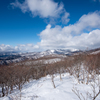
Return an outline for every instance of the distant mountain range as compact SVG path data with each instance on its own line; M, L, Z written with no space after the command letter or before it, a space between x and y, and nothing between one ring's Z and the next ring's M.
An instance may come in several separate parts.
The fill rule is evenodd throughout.
M0 52L0 64L8 64L9 63L22 61L26 59L35 59L46 56L51 55L56 55L54 56L60 55L64 55L68 56L75 55L79 53L85 52L86 53L95 54L100 52L100 48L96 48L98 49L94 49L85 51L74 49L75 50L65 49L61 49L47 50L43 52L29 52L25 53L13 52Z

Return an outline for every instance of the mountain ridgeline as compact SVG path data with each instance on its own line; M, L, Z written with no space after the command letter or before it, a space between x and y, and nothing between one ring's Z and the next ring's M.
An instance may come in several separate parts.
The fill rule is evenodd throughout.
M6 65L10 63L13 63L22 61L28 59L36 59L46 56L50 55L48 56L54 56L58 57L62 55L65 56L71 56L76 55L80 53L86 53L90 54L88 53L92 54L100 52L100 48L96 48L98 49L94 49L85 51L74 49L75 50L65 49L60 49L48 50L41 52L29 52L25 53L13 52L0 52L0 65L5 65L6 63Z

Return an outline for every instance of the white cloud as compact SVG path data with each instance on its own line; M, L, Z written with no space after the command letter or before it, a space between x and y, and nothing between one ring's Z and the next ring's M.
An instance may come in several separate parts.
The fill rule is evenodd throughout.
M66 12L64 8L64 5L62 3L60 4L57 3L52 0L26 0L22 3L18 2L18 0L16 0L16 2L10 4L14 7L17 7L21 9L23 13L24 11L24 13L27 12L31 12L31 13L33 17L38 16L40 16L42 18L48 18L53 19L62 17L60 16L63 15L64 15L62 19L63 21L66 17L66 23L68 23L69 19L68 20L69 15L70 14Z
M31 52L38 51L39 47L38 45L30 44L22 44L15 47L15 48L20 51L27 51Z
M81 49L92 48L96 48L100 47L100 30L99 29L95 29L97 30L94 30L89 33L84 33L79 36L72 37L72 39L66 44L70 44L68 45L70 46Z
M1 44L0 47L0 52L5 51L9 51L7 52L11 51L14 51L14 48L12 46L8 45Z
M99 42L100 44L100 29L99 31L100 25L100 12L93 12L95 13L90 13L86 15L83 15L79 20L79 21L72 25L67 26L63 27L63 28L59 26L54 26L56 27L52 28L51 25L47 25L46 29L44 30L40 33L41 41L39 45L43 48L48 49L65 48L86 49L87 47L90 48L100 47Z
M86 14L88 15L84 15L79 19L80 20L73 25L70 25L66 27L65 28L64 26L65 30L67 30L69 34L70 33L73 34L71 33L75 34L79 34L83 32L84 31L90 31L94 28L100 28L100 12L97 11L97 12Z
M39 51L39 46L38 45L28 44L21 44L14 47L13 46L1 44L0 47L0 52L5 52L18 51L26 52L26 51L30 52Z
M65 16L62 16L61 20L63 21L61 22L66 24L71 20L68 18L70 14L66 12L64 15Z

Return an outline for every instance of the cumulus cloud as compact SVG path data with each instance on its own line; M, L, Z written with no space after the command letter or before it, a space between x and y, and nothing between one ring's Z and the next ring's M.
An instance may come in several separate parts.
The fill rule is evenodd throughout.
M16 1L16 2L10 4L14 7L16 7L21 9L23 13L24 11L24 13L27 12L31 12L31 13L33 17L38 16L40 16L42 18L47 18L54 19L52 18L56 19L54 18L60 18L62 14L62 19L63 21L66 17L66 23L70 22L69 21L68 16L69 18L69 13L65 11L64 6L62 3L59 4L55 2L52 0L26 0L22 3L21 3L17 0Z
M9 45L1 44L0 47L0 52L10 52L14 51L19 52L17 51L26 52L26 51L29 52L39 51L39 46L38 45L30 44L21 44L14 47Z
M5 51L9 51L7 52L11 51L14 51L15 50L12 46L8 45L1 44L0 47L0 52Z
M100 30L99 29L95 29L97 30L94 30L88 33L84 33L79 36L72 37L72 39L66 44L76 48L80 49L84 49L91 48L89 49L93 48L97 48L100 47Z
M67 33L79 34L83 32L84 31L88 31L88 32L92 30L94 29L92 28L100 28L100 12L96 11L97 12L86 14L88 15L83 15L79 20L79 21L72 25L70 25L66 27L63 28L67 31L69 32Z
M99 47L100 39L100 12L93 12L95 13L90 13L86 15L83 15L75 24L63 27L63 28L60 26L55 26L53 29L50 24L48 25L47 26L45 30L44 30L40 33L41 41L39 45L44 48L47 49L65 48L69 48L72 49L70 48L86 49L88 46L88 48L92 48Z
M39 47L38 45L30 44L20 44L22 45L15 46L15 49L19 51L26 51L31 52L38 51Z

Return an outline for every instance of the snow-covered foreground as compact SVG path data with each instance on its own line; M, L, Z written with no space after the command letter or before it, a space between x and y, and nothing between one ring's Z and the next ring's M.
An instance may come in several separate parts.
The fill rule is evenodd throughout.
M0 100L79 100L79 99L76 95L72 90L72 89L77 90L75 89L76 87L78 91L79 89L80 94L81 92L84 97L88 96L87 95L87 92L92 93L92 90L91 85L79 84L78 83L73 76L71 76L68 74L62 74L62 81L60 80L59 75L58 73L57 76L56 74L54 80L56 88L53 88L53 85L51 80L51 76L49 76L49 75L38 80L34 80L30 82L25 84L22 89L21 92L17 90L15 90L15 92L11 94L6 97L0 98ZM96 99L96 100L100 100L100 94ZM82 97L82 100L86 100L88 99L83 99ZM88 100L92 100L90 97ZM15 99L10 99L13 98Z

